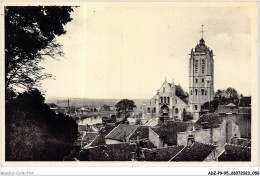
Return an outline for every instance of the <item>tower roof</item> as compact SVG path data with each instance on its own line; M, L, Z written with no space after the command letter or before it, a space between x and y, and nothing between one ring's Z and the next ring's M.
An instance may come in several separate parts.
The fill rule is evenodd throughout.
M209 49L205 44L205 42L203 38L201 38L201 39L195 48L195 52L205 52L209 51Z

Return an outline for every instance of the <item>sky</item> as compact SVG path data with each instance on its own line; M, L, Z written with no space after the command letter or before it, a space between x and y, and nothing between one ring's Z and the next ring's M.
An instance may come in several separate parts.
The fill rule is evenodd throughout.
M251 26L250 8L246 6L236 6L186 5L171 3L125 3L112 3L92 2L75 9L72 15L73 20L65 26L67 33L56 40L62 45L65 56L58 61L47 58L42 64L45 68L45 72L53 74L54 78L42 81L42 88L45 92L45 97L110 98L118 99L123 98L135 99L152 98L166 78L169 83L174 80L175 84L180 84L187 92L189 85L189 72L188 67L190 50L194 48L201 38L201 25L204 24L204 38L206 45L214 52L214 65L215 90L232 87L244 95L251 95Z

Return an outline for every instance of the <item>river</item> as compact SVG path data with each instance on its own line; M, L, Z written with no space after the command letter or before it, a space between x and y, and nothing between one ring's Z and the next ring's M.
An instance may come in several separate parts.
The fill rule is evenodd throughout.
M98 123L102 123L102 118L101 116L97 116L95 117L89 117L82 120L79 120L77 121L78 125L93 125ZM129 121L129 124L135 124L136 119L134 118L129 117L127 120Z

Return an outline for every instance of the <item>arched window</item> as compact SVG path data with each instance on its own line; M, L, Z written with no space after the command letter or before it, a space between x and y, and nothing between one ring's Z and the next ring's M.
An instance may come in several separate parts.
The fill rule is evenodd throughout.
M205 65L205 61L206 60L202 59L202 72L204 75Z
M164 97L164 103L166 103L166 97Z
M170 101L170 98L168 96L167 98L167 102L169 105Z
M195 106L195 110L199 109L198 108L196 104Z
M163 94L165 91L165 87L163 87Z
M175 99L175 104L177 104L177 99Z
M198 93L198 90L196 88L195 90L195 95L199 94Z
M205 95L207 95L207 90L205 88Z
M175 113L178 114L179 112L178 108L175 108Z
M202 89L201 92L202 95L204 95L204 89Z
M195 72L198 73L198 60L195 60Z
M192 89L190 93L192 96Z
M160 97L161 101L162 104L163 102L163 97Z
M147 111L149 114L150 112L150 108L148 106Z
M204 78L202 78L202 83L204 83Z
M196 77L195 82L196 83L198 83L198 79Z

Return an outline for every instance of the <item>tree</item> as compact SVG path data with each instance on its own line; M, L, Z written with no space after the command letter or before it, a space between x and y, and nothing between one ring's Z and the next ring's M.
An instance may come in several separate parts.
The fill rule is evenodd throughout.
M221 104L226 104L231 103L238 104L239 99L238 101L239 96L238 92L233 88L230 87L225 90L217 90L217 91L214 96L214 100L219 102Z
M15 98L6 103L6 112L5 129L6 161L62 161L72 148L74 142L77 138L78 130L77 131L78 126L75 120L67 115L61 114L56 115L54 111L50 109L48 105L44 103L44 98L36 88L27 92L21 93Z
M105 104L103 106L103 110L106 111L110 111L110 106L109 106Z
M61 49L61 45L55 40L55 37L66 33L64 26L73 19L69 16L73 10L73 8L68 6L17 6L9 6L5 8L5 90L9 89L14 91L18 87L27 90L33 87L40 85L40 80L51 77L51 74L43 73L44 68L38 64L47 57L55 59L55 56L64 54Z
M186 109L183 109L182 113L182 117L183 121L188 121L193 119L192 115L186 112Z
M117 113L119 116L123 115L127 116L128 113L133 111L133 108L137 107L136 106L133 100L124 99L120 101L115 105Z

